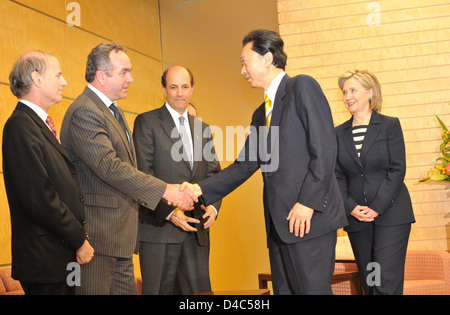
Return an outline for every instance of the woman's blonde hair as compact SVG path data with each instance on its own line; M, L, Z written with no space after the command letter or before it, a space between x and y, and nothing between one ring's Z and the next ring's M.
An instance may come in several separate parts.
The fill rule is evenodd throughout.
M370 109L374 110L379 113L382 108L382 97L381 86L378 80L375 75L366 70L357 70L353 71L348 71L338 78L338 84L342 92L345 81L353 77L359 81L364 88L368 90L373 89L373 96L369 101L370 105Z

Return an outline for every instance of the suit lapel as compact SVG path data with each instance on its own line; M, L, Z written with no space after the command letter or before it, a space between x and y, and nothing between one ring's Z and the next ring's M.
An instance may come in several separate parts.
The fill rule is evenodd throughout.
M370 150L376 139L380 131L381 130L379 126L380 120L380 115L374 111L373 110L371 119L364 139L361 154L361 160L365 161L364 160L366 156Z
M363 169L363 167L360 159L357 154L353 139L352 126L353 119L349 119L345 124L343 131L343 137L346 148L348 151L350 155L360 168Z
M269 154L275 150L274 146L279 144L271 141L274 139L279 139L279 130L280 122L282 114L285 104L284 100L286 95L286 85L290 77L286 74L282 79L279 85L276 93L275 100L273 106L274 106L272 114L271 124L270 124L267 136L267 148L271 148L265 152ZM264 117L264 121L262 125L265 126L265 114ZM278 128L272 128L276 126Z
M271 126L279 126L280 121L282 113L284 106L284 101L283 101L286 95L286 86L287 82L290 77L286 74L281 81L277 90L277 92L275 98L274 107L272 115ZM272 128L269 128L269 136L270 134L270 129Z
M104 115L113 125L122 139L129 155L130 160L133 161L133 165L137 165L134 156L134 152L132 152L128 141L128 138L118 121L111 112L107 106L90 88L86 87L83 93L92 100L97 107L102 111ZM119 111L124 119L127 129L131 136L131 133L129 127L126 121L122 110L118 107Z
M19 102L17 105L16 109L24 112L32 118L40 128L41 129L43 134L49 141L61 154L66 160L66 163L72 167L72 163L70 159L67 154L66 150L64 148L59 142L50 130L46 123L30 108L24 104L23 104Z
M173 119L166 107L166 105L163 105L160 109L160 113L161 125L163 129L167 135L174 145L176 144L178 146L182 143L180 135ZM185 162L187 167L191 170L187 157L184 153L182 156L184 161ZM191 122L190 123L191 133L193 136L192 127L193 129ZM194 166L195 168L195 164L194 162Z
M161 121L161 126L167 135L171 140L174 144L178 141L180 140L180 136L175 124L170 114L165 105L163 105L159 110L160 114L159 117Z

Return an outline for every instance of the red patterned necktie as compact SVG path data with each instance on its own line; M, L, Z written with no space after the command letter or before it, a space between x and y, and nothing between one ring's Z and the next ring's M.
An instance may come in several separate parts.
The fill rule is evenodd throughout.
M53 121L51 117L49 116L47 116L46 122L50 128L53 134L56 138L59 142L59 140L55 126Z

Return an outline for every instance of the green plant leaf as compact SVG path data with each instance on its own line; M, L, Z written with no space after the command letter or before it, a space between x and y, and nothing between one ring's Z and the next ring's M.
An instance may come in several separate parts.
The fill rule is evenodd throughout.
M436 181L441 181L446 179L446 176L441 174L436 174L432 176L431 175L430 179Z
M448 131L448 129L441 119L436 115L435 115L439 122L443 130Z

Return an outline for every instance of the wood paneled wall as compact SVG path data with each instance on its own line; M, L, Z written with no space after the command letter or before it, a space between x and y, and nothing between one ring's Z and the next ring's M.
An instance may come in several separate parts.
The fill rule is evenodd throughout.
M280 32L285 42L288 59L288 73L292 75L303 73L311 75L319 81L330 103L336 126L351 118L342 102L342 96L337 84L337 78L347 70L363 69L373 72L381 82L384 101L382 113L400 118L406 142L407 166L406 182L412 197L416 219L410 238L409 249L439 249L450 250L450 183L418 183L419 177L432 166L439 153L442 131L434 115L437 114L450 127L450 41L450 2L446 0L387 0L373 1L351 0L278 0Z
M116 41L121 42L128 47L128 54L132 62L134 83L130 87L127 99L117 102L125 111L127 120L132 128L136 115L160 106L164 99L161 89L160 78L162 71L158 4L158 0L77 0L79 7L80 26L69 26L66 22L75 11L67 6L71 1L59 0L0 0L0 127L1 134L6 121L17 104L17 100L10 91L8 79L9 73L14 63L24 52L32 50L43 50L54 54L60 61L64 76L68 83L64 93L64 101L51 107L50 114L59 130L65 113L71 103L84 89L86 82L84 78L87 56L93 47L103 42ZM0 172L0 265L9 264L11 260L10 251L10 231L9 210L2 176Z

